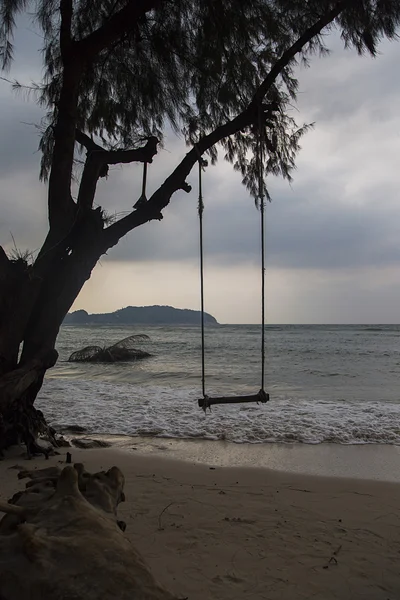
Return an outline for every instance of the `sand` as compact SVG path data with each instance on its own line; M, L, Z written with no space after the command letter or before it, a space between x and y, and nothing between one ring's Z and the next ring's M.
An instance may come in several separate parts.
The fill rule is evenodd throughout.
M398 565L400 556L400 484L387 482L307 476L265 469L214 467L113 449L83 451L72 449L73 461L84 462L88 470L99 470L117 464L126 476L126 502L120 506L119 516L127 522L127 535L143 555L158 580L179 597L191 600L300 600L304 599L323 600L398 600L400 596L400 577ZM65 460L63 454L46 461L39 459L29 462L15 454L0 463L0 498L6 499L23 486L12 466L16 464L31 468L42 468Z

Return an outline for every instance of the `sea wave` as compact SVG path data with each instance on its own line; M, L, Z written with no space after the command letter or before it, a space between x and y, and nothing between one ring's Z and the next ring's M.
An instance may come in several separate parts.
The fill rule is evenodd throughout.
M294 399L289 395L273 395L271 401L264 405L235 405L213 406L211 411L206 414L197 407L198 392L191 387L177 389L172 386L146 386L80 379L48 378L45 383L37 404L45 413L50 422L57 427L65 427L72 424L82 425L91 433L104 434L143 435L166 438L224 440L236 443L294 443L317 444L325 442L341 444L400 444L400 403L386 401L326 400L316 398Z

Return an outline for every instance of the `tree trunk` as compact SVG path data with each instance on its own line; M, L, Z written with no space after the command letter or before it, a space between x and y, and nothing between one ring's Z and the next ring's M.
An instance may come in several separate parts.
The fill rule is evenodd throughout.
M103 231L103 223L100 211L90 210L80 219L69 237L52 254L37 259L35 265L29 266L21 259L14 261L7 258L4 252L0 252L0 453L9 446L21 442L25 443L30 456L42 450L36 441L39 434L44 433L51 436L53 432L47 425L42 413L34 408L34 403L43 383L45 372L57 362L58 354L55 349L55 344L62 321L89 277L102 252L101 235Z
M22 442L26 445L29 457L41 451L46 454L46 450L38 445L37 438L39 434L51 435L51 431L48 427L42 413L34 408L34 402L43 382L44 376L47 369L55 364L58 354L55 350L47 356L47 361L34 360L22 367L18 367L0 377L0 452L12 445Z

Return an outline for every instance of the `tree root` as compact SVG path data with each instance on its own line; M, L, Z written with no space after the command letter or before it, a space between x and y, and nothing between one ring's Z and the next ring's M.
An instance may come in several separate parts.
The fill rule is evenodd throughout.
M54 452L53 447L57 447L57 442L55 438L55 431L46 422L43 413L32 406L22 403L14 402L8 406L4 412L0 412L0 457L3 456L4 450L11 446L23 443L26 447L29 460L35 456L44 455L47 460L49 455ZM46 447L40 444L37 439L41 436L45 436L49 441L51 445Z

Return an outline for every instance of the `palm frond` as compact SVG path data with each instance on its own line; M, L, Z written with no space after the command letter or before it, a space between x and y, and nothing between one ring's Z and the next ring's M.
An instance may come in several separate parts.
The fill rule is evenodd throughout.
M149 336L142 334L138 334L129 336L118 342L107 347L93 346L88 346L71 354L69 358L69 362L102 362L106 363L115 362L126 362L151 357L149 353L134 347L134 343L149 341Z

